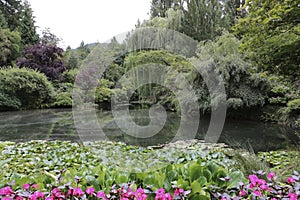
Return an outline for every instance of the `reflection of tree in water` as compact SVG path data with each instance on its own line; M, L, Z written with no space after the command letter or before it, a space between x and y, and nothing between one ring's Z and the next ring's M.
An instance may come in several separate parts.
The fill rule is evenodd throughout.
M78 141L78 137L73 123L72 114L69 110L39 110L37 111L29 111L11 112L5 113L0 116L0 139L3 141L18 141L41 140L65 140Z
M0 140L5 141L18 141L41 140L58 140L81 141L74 126L72 111L67 109L61 109L59 110L46 110L11 112L0 113ZM240 147L248 149L253 148L255 152L262 151L290 148L299 145L299 137L289 128L275 124L256 122L258 121L227 120L219 142L224 142L235 147ZM168 113L168 119L162 130L154 136L144 139L133 137L121 131L115 122L112 113L108 111L98 111L97 116L100 124L108 140L126 142L127 144L144 146L151 145L156 145L171 142L177 133L181 119L179 115L175 113ZM130 114L136 124L141 125L147 125L150 121L149 114L149 110L145 109L130 110ZM207 130L210 119L205 117L201 117L197 136L196 139L203 139ZM89 125L90 118L87 116L83 120L87 127L91 129ZM188 133L188 125L184 129Z

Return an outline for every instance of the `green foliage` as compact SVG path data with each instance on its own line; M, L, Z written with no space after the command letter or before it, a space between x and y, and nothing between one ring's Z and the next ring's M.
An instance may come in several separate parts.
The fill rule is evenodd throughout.
M23 69L15 68L8 68L4 69L0 69L0 93L2 97L2 101L0 107L1 110L12 109L19 109L40 108L42 104L47 103L52 98L53 92L53 87L51 83L47 79L44 75L36 71L24 68Z
M65 71L62 75L62 81L65 83L72 83L72 85L75 81L76 75L77 75L79 70L77 69L72 69Z
M33 24L35 23L34 18L32 11L32 10L28 1L14 0L1 0L0 3L0 11L2 12L5 19L7 23L7 28L11 31L18 31L20 34L21 38L22 48L26 47L28 45L34 44L38 42L39 41L39 37L36 31L36 26Z
M22 46L25 47L28 45L38 43L39 41L39 36L37 33L34 19L33 12L28 1L24 1L23 6L22 4L23 9L21 13L20 14L19 24L17 29L20 33L21 37Z
M56 97L55 101L52 105L52 107L64 108L71 107L72 107L72 103L73 103L71 94L68 92L61 92L57 94Z
M235 109L242 108L246 108L264 105L269 87L267 80L260 74L254 73L250 73L251 64L243 59L243 55L239 53L239 49L240 41L228 32L224 32L222 36L218 37L213 41L209 41L200 43L198 51L198 57L191 61L194 62L204 69L211 66L216 67L222 76L224 83L229 107ZM200 107L206 108L209 104L209 95L204 82L198 80L202 80L199 74L196 83L197 91L203 103Z
M231 19L230 18L229 12L227 12L227 8L225 3L221 1L217 0L205 1L207 0L188 0L187 3L187 7L184 11L184 16L182 24L182 32L196 40L201 41L209 39L213 39L217 36L222 35L222 29L229 30L231 24L230 23Z
M256 63L260 70L267 70L273 73L283 75L290 75L296 78L300 74L299 58L300 50L299 46L300 42L300 24L298 19L300 15L299 2L290 0L277 0L271 1L254 0L246 2L243 8L248 10L248 15L244 18L239 19L237 24L234 27L235 33L242 38L242 50L247 53L248 57Z
M200 143L175 145L155 150L148 148L144 148L126 145L122 143L104 142L90 142L83 145L75 143L56 141L49 142L43 141L33 141L25 143L9 143L5 142L0 144L0 180L1 178L0 188L7 182L15 180L17 185L21 185L25 183L37 183L40 189L46 188L48 184L54 185L70 183L74 186L84 188L91 186L98 190L109 191L113 184L120 184L126 182L134 182L135 187L144 187L151 185L154 190L163 187L167 190L173 192L172 184L187 190L192 190L192 194L195 198L201 196L209 198L210 185L226 186L232 182L226 183L218 178L223 178L229 173L222 165L224 161L216 159L212 162L207 160L208 156L213 156L214 152L213 147L208 148ZM243 176L233 176L235 182L242 181ZM74 183L74 177L80 177L78 184ZM154 165L159 160L162 166ZM190 159L187 155L195 154Z
M112 89L110 89L113 84L113 83L103 78L101 79L100 79L97 87L95 93L95 103L101 104L102 103L110 103L111 98L112 94Z
M258 153L258 157L262 160L264 160L269 165L272 170L276 172L276 174L279 174L285 182L285 180L286 176L292 174L294 170L295 171L299 171L300 169L299 156L300 158L300 152L296 150L288 151L281 150L277 151L263 152Z
M0 9L0 29L1 29L7 28L8 24L7 26L7 22L4 15L2 11Z
M293 110L299 110L300 108L300 98L292 100L287 103L287 106Z
M163 50L151 51L142 51L129 54L125 59L124 64L126 72L136 67L142 66L146 64L153 64L160 65L166 68L168 72L166 77L162 77L162 73L156 76L153 71L145 71L133 76L137 79L143 79L145 78L151 82L153 80L162 79L159 81L163 82L166 86L170 87L181 84L177 77L179 73L183 73L186 79L192 82L193 77L187 75L193 71L192 66L183 56L175 55ZM160 103L165 106L169 109L175 109L175 107L179 106L174 94L168 89L159 85L154 84L150 84L141 87L137 90L138 94L132 95L138 97L132 100L137 100L149 102L154 103Z
M18 56L19 56L21 43L21 38L19 32L13 31L8 30L10 29L0 29L0 66L5 66L11 65Z
M233 160L235 160L236 165L235 168L240 171L247 176L253 173L253 171L257 171L262 170L266 172L268 172L270 171L269 167L266 162L261 160L256 154L252 153L244 152L239 152L237 151L234 153Z

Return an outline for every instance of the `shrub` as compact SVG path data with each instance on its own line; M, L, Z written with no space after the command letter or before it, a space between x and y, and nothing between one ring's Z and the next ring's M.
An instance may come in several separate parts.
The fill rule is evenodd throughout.
M46 76L36 71L30 69L22 68L23 69L15 68L9 68L5 69L0 69L0 110L24 109L39 108L51 100L53 93L53 87L51 83L47 80Z
M66 92L62 92L57 94L55 102L52 105L52 106L57 107L72 107L72 98L70 93Z

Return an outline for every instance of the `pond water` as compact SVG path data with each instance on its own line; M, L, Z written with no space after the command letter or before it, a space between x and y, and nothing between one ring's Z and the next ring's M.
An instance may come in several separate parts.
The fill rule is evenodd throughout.
M13 141L20 142L32 140L57 140L80 141L80 138L76 130L71 109L52 109L48 110L25 111L11 112L0 112L0 141ZM300 144L300 140L294 130L276 124L253 121L241 120L226 120L224 128L220 138L218 142L224 142L231 146L251 147L255 152L260 151L266 151L291 148ZM133 137L124 133L118 128L110 111L102 111L98 110L97 114L99 122L106 136L110 140L124 142L130 144L144 146L161 144L170 142L176 134L180 123L180 117L174 113L168 113L167 121L163 129L157 134L149 138L141 139ZM134 121L140 125L147 125L149 118L146 110L131 110L130 113ZM196 136L197 139L203 139L205 135L209 122L209 118L202 117L199 125L198 132Z

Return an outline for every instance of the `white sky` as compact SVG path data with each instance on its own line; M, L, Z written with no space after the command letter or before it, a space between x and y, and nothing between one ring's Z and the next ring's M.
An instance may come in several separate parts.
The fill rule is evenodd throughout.
M48 27L53 34L63 39L61 46L65 47L69 45L73 48L78 47L83 40L86 43L103 42L108 40L115 36L132 30L138 19L142 21L149 18L150 6L150 0L69 0L29 0L34 13L36 24L42 30Z

